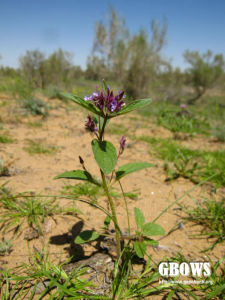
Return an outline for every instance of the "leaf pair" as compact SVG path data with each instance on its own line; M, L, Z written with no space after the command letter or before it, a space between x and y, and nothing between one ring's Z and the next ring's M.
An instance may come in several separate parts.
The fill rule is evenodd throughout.
M145 223L145 219L143 214L142 213L140 209L136 208L134 208L135 218L137 226L141 229L141 233L146 236L153 236L162 235L165 233L163 228L159 225L154 223L148 222L150 223Z
M136 232L139 237L142 237L143 241L135 241L134 244L134 249L139 258L143 258L146 252L146 246L148 245L157 246L158 242L148 237L151 236L164 235L165 233L164 229L159 225L151 222L147 223L145 223L145 219L140 209L136 208L134 208L135 219L136 221L137 227L141 230Z

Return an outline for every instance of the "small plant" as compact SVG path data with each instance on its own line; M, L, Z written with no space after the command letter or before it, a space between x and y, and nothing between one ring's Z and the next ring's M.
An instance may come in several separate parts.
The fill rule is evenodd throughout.
M57 152L58 149L59 148L53 145L50 145L44 144L39 141L28 140L29 145L26 147L24 147L24 151L25 149L29 154L33 155L34 154L53 154Z
M32 97L32 98L24 100L22 103L22 108L26 109L25 110L33 115L40 115L44 117L47 117L49 108L47 106L43 100L39 99Z
M13 244L12 246L11 240L6 241L3 236L1 243L0 241L0 257L1 255L3 256L10 253L12 250Z
M121 179L125 176L136 171L153 166L153 164L141 162L130 163L117 167L117 163L120 157L124 152L126 144L126 139L123 135L120 140L119 151L117 152L113 144L105 139L105 131L110 119L123 115L137 109L144 107L150 103L150 99L141 100L137 100L130 103L126 104L124 100L124 91L120 91L116 96L111 90L103 81L103 87L102 91L95 92L90 96L85 96L84 99L78 97L71 94L62 94L75 102L75 103L92 112L95 116L89 115L85 125L86 129L95 136L91 143L92 151L100 171L101 176L101 180L98 179L89 172L83 158L79 157L82 170L75 170L66 172L59 175L54 179L63 178L88 181L92 184L103 188L108 201L109 210L102 208L100 209L105 212L108 224L112 221L114 226L117 252L117 259L121 257L124 247L128 247L131 252L134 250L137 256L143 258L146 251L146 243L154 243L150 236L160 235L164 234L164 230L158 225L154 223L150 223L144 224L144 217L138 209L135 210L135 216L139 229L133 234L131 234L130 222L126 197L121 184ZM128 236L123 236L122 231L119 225L117 217L117 213L114 201L110 193L115 182L120 185L127 213L128 231ZM99 233L94 230L88 230L81 232L76 238L74 242L80 244L95 240L99 237Z
M225 238L225 198L220 200L204 198L204 200L196 202L196 207L191 208L183 207L186 215L183 219L190 221L196 225L200 225L203 227L202 232L198 235L194 236L203 236L209 239L214 239L213 243L210 247L205 250L206 251L213 249L218 243L224 242Z
M0 230L4 232L14 231L15 234L20 233L23 224L26 223L27 226L36 230L39 234L43 233L42 229L42 225L46 217L51 217L55 214L58 214L63 212L67 212L70 210L60 208L58 204L56 203L54 198L52 199L44 199L40 197L32 195L32 193L26 193L14 195L9 192L5 187L1 187L0 204L1 209L0 216ZM75 212L75 209L71 209L72 212Z
M34 247L34 252L29 248L30 257L29 258L29 264L24 264L18 267L17 270L8 270L0 272L0 284L1 296L5 296L5 300L8 295L13 297L9 299L18 299L16 300L24 299L29 296L29 300L36 299L42 299L46 297L46 299L64 299L68 298L79 299L111 299L107 297L102 298L102 293L97 294L93 283L85 278L87 274L87 268L78 267L70 272L65 272L62 264L56 263L51 261L48 249L42 248L44 249L39 250ZM11 295L16 294L15 298Z
M79 183L72 186L73 185L67 185L63 188L62 193L63 194L67 194L71 195L74 199L84 196L88 197L91 201L97 201L97 198L102 195L102 188L99 186L88 183L90 182L85 182L83 183Z
M11 137L5 134L1 134L0 137L0 143L5 143L3 144L9 143L13 143L14 141L15 140Z
M194 162L192 155L188 155L187 153L182 153L181 149L177 149L177 155L173 163L166 162L164 166L164 170L165 170L168 176L168 180L173 180L178 178L181 177L190 179L193 183L198 183L197 179L195 179L196 177L196 173L199 169L200 168L197 161Z

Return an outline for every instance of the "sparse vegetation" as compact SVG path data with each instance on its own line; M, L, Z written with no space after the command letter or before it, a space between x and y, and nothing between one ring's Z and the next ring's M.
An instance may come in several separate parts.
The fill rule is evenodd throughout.
M177 112L173 111L166 110L161 113L158 117L157 124L170 130L171 132L178 133L178 132L187 133L191 136L192 136L198 133L198 134L202 134L209 135L210 125L203 118L197 117L196 116L185 109L181 110L177 110Z
M109 133L111 134L120 135L125 135L127 133L128 129L122 125L120 124L121 125L112 124L109 129Z
M5 143L3 144L12 143L15 141L13 138L6 134L0 134L0 143Z
M49 108L45 103L45 102L40 99L34 98L29 98L31 99L27 99L22 102L22 108L24 108L27 112L32 114L33 115L40 115L44 117L47 117Z
M41 122L29 122L28 125L35 128L38 128L43 126L43 123Z
M212 177L210 180L215 183L217 187L222 185L223 187L225 184L225 152L222 150L214 151L196 150L192 150L181 146L176 142L171 139L151 138L146 136L142 136L135 139L147 142L151 145L153 150L150 151L150 153L155 155L160 158L166 161L165 169L170 177L174 179L180 176L188 177L193 179L194 177L199 182L208 178ZM172 168L171 163L173 166Z
M57 152L58 149L59 148L53 145L49 145L44 143L40 141L28 140L28 146L24 147L24 150L28 152L28 153L32 155L35 154L53 154Z
M35 230L40 234L43 234L42 225L46 217L52 217L57 214L65 212L71 212L75 213L78 211L74 208L61 208L55 200L55 198L45 199L47 198L40 195L32 195L32 193L13 194L3 186L1 187L0 202L0 206L1 210L0 215L0 229L4 234L11 231L15 234L21 233L21 229L23 228L23 224L26 223L26 226Z
M186 215L185 215L184 219L187 220L196 225L201 225L202 227L201 233L198 235L193 235L196 237L204 237L213 240L212 245L203 251L207 251L214 248L218 243L223 243L225 238L225 199L218 200L214 198L204 198L198 201L194 201L195 203L195 207L187 207L181 206L184 210Z

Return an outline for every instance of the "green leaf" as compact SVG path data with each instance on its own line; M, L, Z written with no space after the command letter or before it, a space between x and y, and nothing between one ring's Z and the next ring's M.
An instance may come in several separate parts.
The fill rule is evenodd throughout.
M141 211L141 210L135 207L134 210L135 217L136 223L138 227L142 228L143 224L144 226L145 220L144 216Z
M80 244L88 242L95 240L99 237L99 235L96 231L92 230L87 230L82 232L76 237L74 242L77 244Z
M146 245L144 243L140 242L134 242L134 248L136 253L139 258L143 258L146 252Z
M100 186L101 184L99 183L94 179L93 178L89 172L81 170L74 170L72 171L68 171L58 175L53 179L58 179L62 178L69 179L83 180L88 181L97 185Z
M96 161L103 172L104 174L108 174L114 170L117 160L117 155L116 150L112 143L111 143L107 141L100 142L96 139L95 138L92 142L92 148L94 155Z
M142 108L147 105L151 103L151 99L140 99L142 100L137 100L133 101L130 103L124 106L119 112L112 114L109 115L109 118L111 118L128 113L134 110L136 110Z
M154 223L147 223L142 226L142 233L147 236L151 236L164 235L165 233L164 229L159 225Z
M140 162L136 163L129 163L122 166L118 168L118 169L116 173L116 180L120 180L120 179L128 174L141 170L145 168L154 167L154 165L150 163Z
M77 104L90 111L93 113L103 117L104 116L102 111L98 108L90 101L86 101L83 99L79 97L69 93L61 92L61 95L73 101Z
M155 247L158 246L158 241L145 237L144 238L144 242L146 245L150 245Z

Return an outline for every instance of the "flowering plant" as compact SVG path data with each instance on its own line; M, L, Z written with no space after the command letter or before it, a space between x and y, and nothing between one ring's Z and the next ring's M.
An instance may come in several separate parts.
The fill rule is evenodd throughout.
M120 146L118 154L114 145L110 142L104 139L105 130L109 119L125 114L148 105L152 101L149 99L137 100L130 103L126 104L124 100L125 96L124 91L120 91L116 96L110 89L103 80L103 89L88 96L83 99L71 94L62 93L76 103L94 114L95 116L88 115L85 125L86 130L94 133L95 137L91 143L93 153L100 170L101 177L101 181L96 179L86 168L83 158L79 157L82 168L82 170L75 170L66 172L59 175L54 179L64 178L80 180L84 180L96 185L103 187L107 198L110 210L108 210L98 205L98 208L106 214L105 224L109 224L112 219L116 235L117 258L121 256L121 246L125 244L124 241L126 240L128 246L133 245L133 249L139 257L144 257L147 244L157 245L157 241L153 240L150 236L160 235L164 234L164 230L158 225L154 223L145 223L145 218L141 211L137 208L134 209L135 218L137 226L136 232L131 234L130 222L127 204L121 183L121 179L125 176L136 171L153 166L153 164L144 162L134 163L129 163L116 168L117 162L124 151L126 144L126 139L123 135L120 140ZM110 191L114 183L119 183L121 188L126 207L129 235L124 237L118 222L116 209ZM93 230L87 230L80 233L75 240L75 243L85 243L97 239L100 234ZM111 175L108 179L105 175Z

